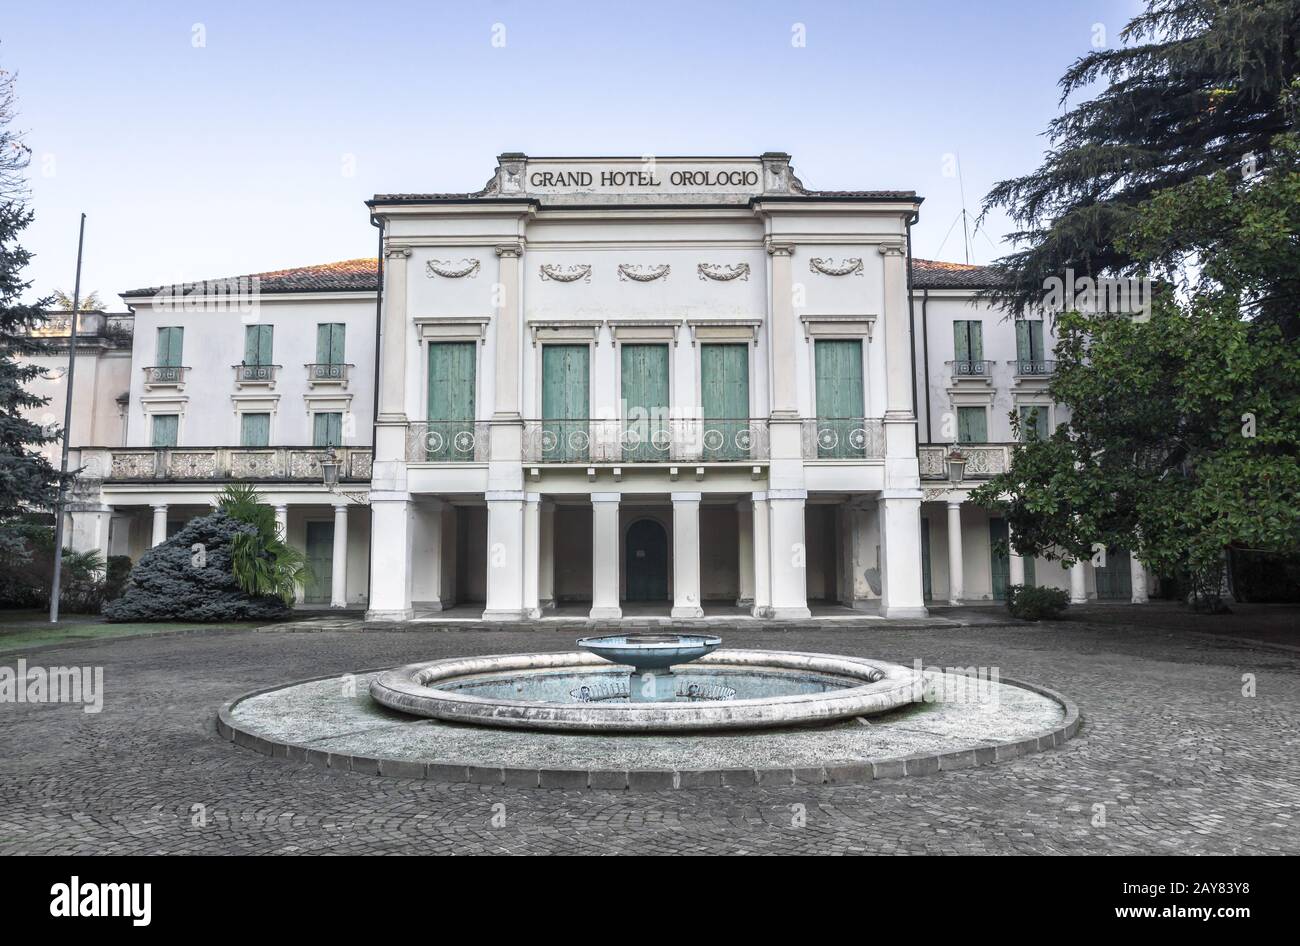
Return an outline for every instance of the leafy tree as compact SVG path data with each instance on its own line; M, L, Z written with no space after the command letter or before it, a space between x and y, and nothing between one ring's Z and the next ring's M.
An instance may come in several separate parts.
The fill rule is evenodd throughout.
M1288 555L1300 554L1300 354L1284 340L1278 326L1245 321L1234 295L1222 291L1198 294L1181 307L1166 293L1156 300L1149 322L1122 316L1089 317L1069 312L1058 320L1057 372L1049 387L1054 400L1071 410L1070 420L1046 439L1018 445L1009 470L975 491L971 499L1008 516L1016 552L1070 561L1088 558L1096 546L1129 548L1162 575L1185 575L1200 596L1215 600L1224 550L1238 548Z
M78 311L103 311L104 303L96 291L92 291L77 302ZM52 295L53 304L55 308L62 311L71 312L74 307L74 298L61 289L55 289Z
M291 604L298 588L305 586L311 578L305 555L288 544L285 537L281 535L271 507L259 503L256 488L247 484L228 484L217 497L218 508L233 518L253 526L255 531L242 533L234 537L232 544L232 568L241 588L253 596L276 595Z
M9 534L11 544L19 546L22 554L9 555L0 561L0 607L31 608L48 604L52 584L53 564L53 530L48 524L32 521L10 523ZM70 613L98 613L106 591L104 559L98 550L76 551L66 547L63 551L60 588L60 608Z
M24 511L53 507L59 481L58 471L34 448L58 440L59 433L41 428L26 415L48 401L29 392L25 386L39 375L41 368L24 359L38 351L39 344L29 332L43 320L47 299L26 306L20 300L31 284L20 275L32 256L17 243L20 232L30 224L34 214L25 206L22 175L30 154L20 135L10 127L14 114L13 76L0 69L0 561L23 562L30 552L12 528Z
M200 622L240 620L276 620L284 617L289 610L284 600L276 595L251 595L242 588L234 573L232 548L237 536L255 534L256 527L219 511L193 520L173 536L144 554L134 567L124 595L104 605L104 615L111 622L182 620Z
M1071 268L1080 276L1141 274L1150 256L1131 240L1140 206L1163 192L1186 186L1189 191L1170 199L1183 204L1193 194L1203 199L1202 227L1165 227L1157 256L1165 261L1208 263L1211 276L1224 274L1212 265L1240 239L1249 239L1251 218L1266 211L1234 199L1295 155L1279 145L1279 137L1297 129L1292 86L1300 71L1300 0L1148 0L1147 9L1124 28L1121 47L1098 50L1075 61L1060 81L1062 104L1104 82L1099 93L1070 107L1048 126L1050 147L1041 166L1030 174L998 183L985 198L984 212L1003 207L1018 229L1009 237L1019 248L995 263L1005 282L990 293L1019 314L1042 304L1045 282ZM1256 292L1260 311L1295 328L1295 240L1274 255L1260 255L1247 283ZM1232 219L1215 220L1215 207L1231 207ZM1294 203L1279 212L1294 220ZM1147 223L1159 228L1156 214ZM1203 182L1218 172L1211 186Z

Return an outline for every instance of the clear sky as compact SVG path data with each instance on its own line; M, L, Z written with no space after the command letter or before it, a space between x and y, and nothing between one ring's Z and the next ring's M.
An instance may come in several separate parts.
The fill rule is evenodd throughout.
M959 159L967 206L974 214L992 182L1035 168L1046 145L1041 133L1059 109L1056 82L1068 64L1100 40L1114 45L1139 0L936 0L833 2L427 2L64 2L48 0L0 7L0 66L18 73L19 119L35 156L29 174L36 220L21 242L38 255L29 272L36 292L73 288L78 213L88 213L83 291L96 290L113 302L123 289L373 255L376 239L362 202L375 192L476 190L491 176L497 154L746 154L787 150L803 183L817 189L913 188L926 198L914 237L916 256L962 261L960 180L951 171ZM972 262L993 259L1008 224L998 215L972 243ZM799 23L807 44L795 45Z

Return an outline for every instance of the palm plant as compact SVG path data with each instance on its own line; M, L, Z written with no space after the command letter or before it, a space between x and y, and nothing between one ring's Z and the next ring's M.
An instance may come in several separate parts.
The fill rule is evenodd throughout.
M241 588L251 596L275 595L289 604L294 600L297 590L311 580L312 576L304 553L288 544L287 537L281 534L271 507L259 503L256 489L248 484L227 484L217 498L217 509L234 519L252 526L255 531L239 533L232 541L231 552L233 573Z

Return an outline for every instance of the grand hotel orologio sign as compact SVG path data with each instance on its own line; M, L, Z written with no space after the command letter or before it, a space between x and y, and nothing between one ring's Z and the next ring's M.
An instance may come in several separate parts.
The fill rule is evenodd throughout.
M762 195L799 193L802 189L790 170L788 155L780 154L735 158L652 157L640 158L542 158L513 154L500 155L497 175L488 192L502 196L518 194L545 198L557 203L622 200L654 202L717 200L741 202Z

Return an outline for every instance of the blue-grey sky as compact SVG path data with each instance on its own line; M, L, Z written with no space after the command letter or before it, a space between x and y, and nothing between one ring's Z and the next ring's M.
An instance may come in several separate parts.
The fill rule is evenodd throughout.
M545 154L746 154L786 150L809 188L913 188L926 198L915 237L916 255L962 261L959 179L950 172L959 156L967 206L974 214L992 182L1036 167L1046 143L1041 134L1059 108L1056 81L1069 63L1099 42L1112 43L1141 4L1136 0L936 0L833 2L400 2L49 2L6 5L0 16L0 66L18 73L19 125L35 155L29 174L37 218L22 242L37 254L29 273L36 293L73 286L78 213L88 213L84 287L111 299L123 289L373 255L375 238L362 202L375 192L473 190L483 186L503 150ZM972 243L973 263L993 258L1008 223L998 215ZM799 23L807 44L795 44Z

